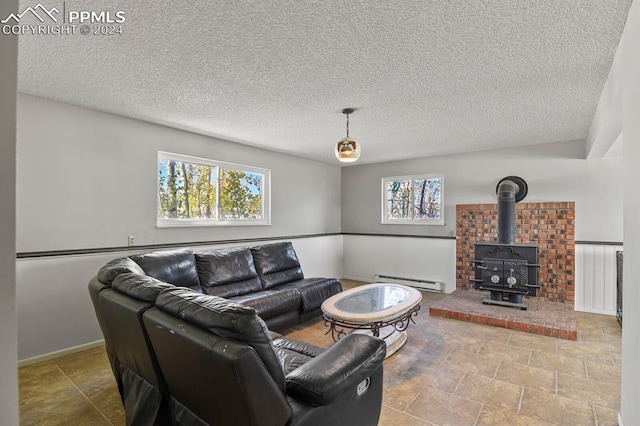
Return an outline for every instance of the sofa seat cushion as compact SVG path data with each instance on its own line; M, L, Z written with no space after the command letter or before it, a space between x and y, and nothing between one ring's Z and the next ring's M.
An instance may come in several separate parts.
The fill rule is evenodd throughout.
M307 362L313 358L297 352L286 349L276 347L275 349L285 374L286 375L292 372L303 365Z
M312 358L317 356L324 352L327 349L313 344L293 339L286 338L282 336L274 337L273 343L275 347L295 352Z
M157 308L174 316L205 329L220 337L233 339L244 343L253 348L261 359L271 376L281 389L284 390L284 372L273 343L272 336L262 319L256 315L255 311L247 306L223 298L192 292L182 288L171 288L161 292L156 300Z
M283 242L252 247L251 252L253 256L255 267L263 286L267 289L304 278L302 270L296 253L291 242Z
M278 288L271 290L266 290L241 296L230 298L233 301L248 306L252 307L261 318L265 319L289 312L293 311L298 312L300 305L300 294L295 288L291 289L284 289Z
M281 286L276 289L281 290L287 289L299 291L301 298L301 313L304 314L319 309L323 302L328 298L343 291L341 284L337 279L329 278L308 278L306 279L298 280Z
M228 298L242 295L262 290L262 285L259 279L255 268L251 251L247 248L234 249L195 254L196 262L200 283L205 293L216 296Z
M276 352L284 369L285 375L293 371L303 365L307 362L325 351L325 349L315 345L297 340L280 337L273 340Z
M187 287L198 292L202 292L196 267L195 257L191 249L181 249L179 250L160 251L131 256L131 259L135 261L144 271L148 275L159 280L178 286Z

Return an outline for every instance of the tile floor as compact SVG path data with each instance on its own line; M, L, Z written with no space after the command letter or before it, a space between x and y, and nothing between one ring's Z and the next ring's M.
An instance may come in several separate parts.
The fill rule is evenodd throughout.
M421 311L409 329L409 341L400 351L384 362L385 385L380 425L573 425L617 425L620 394L621 330L614 317L577 313L578 341L570 341L449 319L429 317L427 307L441 299L442 295L424 292ZM101 347L19 369L21 425L125 425L124 414L104 349ZM288 332L287 336L326 346L333 341L326 335L323 322L318 320L301 325ZM344 281L344 287L348 288L358 283Z

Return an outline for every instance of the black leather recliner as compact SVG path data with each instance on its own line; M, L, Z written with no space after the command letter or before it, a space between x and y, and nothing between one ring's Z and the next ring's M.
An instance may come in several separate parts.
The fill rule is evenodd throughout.
M326 350L273 334L252 308L218 297L199 294L180 287L161 291L155 302L156 306L143 312L143 321L169 395L169 406L173 424L255 426L331 425L368 426L377 424L382 400L383 363L387 347L382 340L360 334L348 335Z
M168 399L165 385L142 320L143 313L154 306L157 295L163 290L176 287L150 277L134 273L123 273L114 278L110 288L104 289L97 294L101 312L101 320L109 336L108 349L115 361L116 367L115 375L125 410L127 425L153 425L171 424L168 411Z
M89 292L101 331L105 340L105 347L114 376L116 380L119 392L124 404L124 392L121 377L118 358L114 352L113 347L111 334L117 330L111 330L105 319L105 308L101 302L99 295L104 290L111 289L111 285L113 281L119 274L126 273L134 273L143 276L145 272L134 262L128 258L122 258L110 261L105 266L101 268L97 275L91 279L88 286Z

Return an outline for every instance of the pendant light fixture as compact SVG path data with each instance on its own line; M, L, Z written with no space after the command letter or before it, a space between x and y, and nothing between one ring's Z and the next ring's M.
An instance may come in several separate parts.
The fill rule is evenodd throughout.
M342 162L355 162L360 156L361 151L360 146L355 140L349 137L349 115L354 112L354 108L346 108L342 110L342 113L346 115L346 137L339 141L336 146L335 150L335 154L338 160Z

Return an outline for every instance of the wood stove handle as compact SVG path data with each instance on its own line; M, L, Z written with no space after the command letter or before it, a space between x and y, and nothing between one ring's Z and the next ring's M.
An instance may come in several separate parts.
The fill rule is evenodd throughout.
M488 266L477 265L476 267L479 269L487 270L498 271L498 268L496 267L492 268L486 267Z

